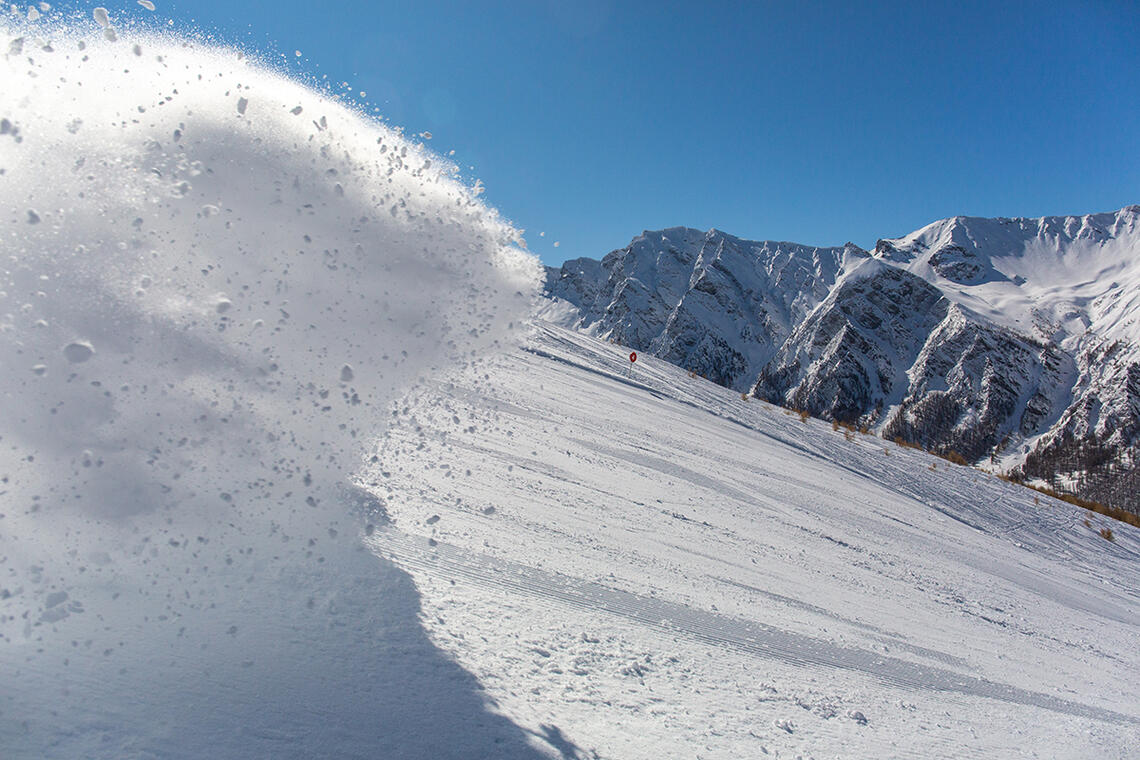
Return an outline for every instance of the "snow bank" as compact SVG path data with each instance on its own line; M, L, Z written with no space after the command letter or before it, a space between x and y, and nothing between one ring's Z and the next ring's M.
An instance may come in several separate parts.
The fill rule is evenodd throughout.
M21 708L0 706L0 736L31 712L66 693L79 704L100 692L52 681L52 674L80 672L116 695L137 687L148 702L160 660L168 681L249 666L261 712L274 710L272 677L252 655L275 646L266 618L290 619L279 607L292 600L320 610L312 588L336 589L338 572L361 572L358 534L382 516L383 504L348 485L399 394L418 379L511 341L537 290L539 266L515 245L519 235L458 180L453 166L394 131L233 51L175 37L140 36L88 23L85 28L0 27L0 189L0 669L31 668L4 689ZM158 720L161 732L188 703L183 682L157 714L118 716L124 722ZM325 623L289 628L292 644L328 647ZM124 750L122 724L102 725ZM62 754L87 755L91 747L63 743Z

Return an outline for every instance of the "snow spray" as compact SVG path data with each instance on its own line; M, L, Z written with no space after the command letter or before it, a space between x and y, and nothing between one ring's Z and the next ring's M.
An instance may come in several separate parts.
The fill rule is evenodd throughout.
M109 685L124 678L113 658L172 663L164 678L176 681L211 669L208 641L234 641L224 657L245 662L239 631L260 624L258 600L281 599L283 590L324 578L358 547L364 524L344 503L343 491L390 414L390 404L416 380L514 341L536 293L540 267L517 245L520 235L459 180L455 166L403 135L230 49L188 38L118 30L113 17L101 9L85 23L0 21L0 207L0 672L33 667L3 689L30 705L38 688L46 705L59 698L51 674L66 673ZM0 704L0 734L28 715Z

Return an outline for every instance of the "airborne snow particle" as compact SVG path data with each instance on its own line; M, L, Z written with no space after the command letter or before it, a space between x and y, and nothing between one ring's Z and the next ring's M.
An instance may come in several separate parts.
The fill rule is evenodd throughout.
M38 224L41 220L41 218L36 211L29 209L27 211L27 224Z
M151 0L138 0L138 4L149 11L154 11L156 6Z
M553 244L553 248L554 246L556 248L560 246L560 242L556 241Z
M93 9L93 18L101 27L105 29L109 28L110 24L107 8L100 6Z
M291 109L290 113L294 115L300 115L303 111L303 107L299 105Z
M62 350L65 357L70 363L82 363L88 361L95 353L93 346L89 342L83 341L75 341L65 346Z
M58 591L47 594L44 606L49 609L65 602L70 597L67 591Z
M108 27L103 30L103 34L104 38L108 41L113 42L117 41L117 34L113 28Z
M351 382L354 378L354 371L350 364L346 364L341 368L340 375L340 381L344 383Z
M237 102L237 109L238 113L244 115L246 111L248 104L248 98L240 97Z

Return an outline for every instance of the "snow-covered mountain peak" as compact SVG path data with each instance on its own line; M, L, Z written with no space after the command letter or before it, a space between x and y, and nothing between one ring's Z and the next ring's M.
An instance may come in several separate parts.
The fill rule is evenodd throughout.
M900 238L878 241L873 256L902 267L938 286L953 300L1003 326L1029 333L1041 341L1061 343L1079 342L1090 329L1101 337L1136 339L1140 303L1135 296L1140 279L1140 206L1132 205L1113 212L1075 216L990 219L960 216L938 221Z
M968 255L996 261L1038 253L1045 250L1064 252L1080 242L1104 243L1110 240L1135 238L1140 227L1140 205L1129 205L1117 211L1079 216L1053 216L1037 218L989 218L957 216L937 221L899 238L879 240L873 255L901 264L912 264L917 261L925 262L938 269L937 253L949 249L958 248ZM951 268L949 274L938 271L946 279L959 282Z

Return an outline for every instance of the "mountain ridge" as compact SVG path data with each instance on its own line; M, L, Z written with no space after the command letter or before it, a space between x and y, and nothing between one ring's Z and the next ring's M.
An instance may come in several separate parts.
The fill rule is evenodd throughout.
M545 295L562 302L561 323L665 359L722 385L829 419L874 428L883 435L996 466L1018 478L1039 479L1083 496L1140 512L1140 496L1134 495L1134 464L1140 457L1140 204L1113 212L1033 218L950 217L900 237L880 239L871 252L852 244L825 248L781 241L749 241L713 228L705 232L683 226L645 232L601 259L578 258L546 270Z

